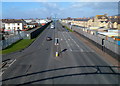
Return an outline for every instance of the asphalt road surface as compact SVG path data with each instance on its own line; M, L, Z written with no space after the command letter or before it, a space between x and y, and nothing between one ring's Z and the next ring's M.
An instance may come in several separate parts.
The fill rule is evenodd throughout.
M20 53L12 62L2 75L2 83L5 84L17 84L21 85L36 84L119 84L119 75L116 67L112 66L108 61L106 61L99 55L93 50L91 49L74 35L70 32L64 28L62 26L59 22L55 22L55 29L51 29L49 25L31 45ZM46 40L47 35L48 36L52 37L53 40L49 41ZM58 43L60 45L55 45L55 38L59 38ZM60 55L56 57L56 52Z

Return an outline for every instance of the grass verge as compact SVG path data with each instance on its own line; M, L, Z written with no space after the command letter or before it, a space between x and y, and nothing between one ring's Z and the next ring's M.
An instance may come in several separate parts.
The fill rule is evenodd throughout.
M0 51L0 54L6 54L17 51L21 50L29 46L35 39L36 38L32 39L23 39L16 42L9 46L5 49Z
M46 29L41 29L39 34L39 35L38 34L35 38L31 39L23 39L16 42L4 49L5 50L0 50L0 54L8 54L9 53L18 51L28 47L33 41L35 41L36 38L41 34L41 32L44 32L42 31ZM45 27L43 28L46 28L49 24Z
M66 26L64 27L71 32L73 32L73 30L72 30Z

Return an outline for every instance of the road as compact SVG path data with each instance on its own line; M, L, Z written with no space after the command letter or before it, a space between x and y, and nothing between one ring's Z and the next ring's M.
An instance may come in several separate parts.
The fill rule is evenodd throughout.
M102 57L80 40L74 35L73 36L72 32L68 32L65 28L63 28L59 22L55 22L55 29L50 29L50 26L47 27L31 45L20 53L12 62L9 66L4 72L2 76L3 84L17 84L21 85L36 84L118 84L119 82L119 76L117 73L117 69ZM53 40L49 41L45 41L47 36L51 36ZM59 38L59 45L55 45L55 38ZM55 56L56 52L60 52L58 57Z

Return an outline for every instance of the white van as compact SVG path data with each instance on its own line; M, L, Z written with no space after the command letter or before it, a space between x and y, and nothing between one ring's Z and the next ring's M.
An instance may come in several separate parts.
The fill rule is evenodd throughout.
M54 25L51 25L51 29L54 29Z

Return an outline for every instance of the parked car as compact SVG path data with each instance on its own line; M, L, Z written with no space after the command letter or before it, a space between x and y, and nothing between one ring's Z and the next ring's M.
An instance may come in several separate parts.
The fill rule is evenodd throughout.
M46 39L47 41L51 41L53 39L51 37L47 37Z

